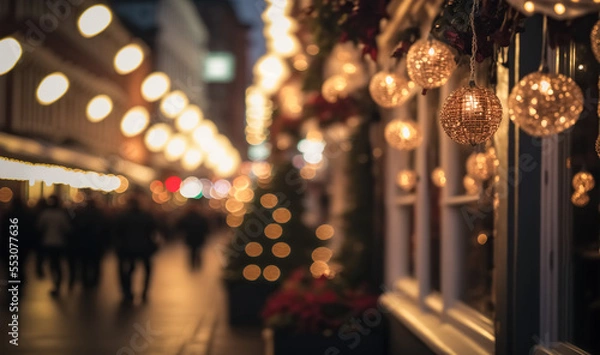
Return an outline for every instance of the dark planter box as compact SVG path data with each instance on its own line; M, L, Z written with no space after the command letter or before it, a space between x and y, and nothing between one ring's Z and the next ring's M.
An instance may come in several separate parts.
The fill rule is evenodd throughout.
M341 334L335 333L330 336L326 336L318 334L297 334L279 331L275 331L272 340L274 355L336 355L340 354L357 355L386 355L386 339L383 325L375 328L363 328L364 335L358 329L346 331Z
M260 314L268 297L279 287L279 283L254 282L243 280L230 280L226 279L225 283L228 294L228 301L229 321L231 326L257 326L262 325L262 321Z

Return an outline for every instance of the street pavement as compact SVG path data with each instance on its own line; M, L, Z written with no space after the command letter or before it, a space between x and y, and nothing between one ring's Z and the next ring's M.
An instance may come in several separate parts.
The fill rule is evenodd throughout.
M188 252L184 244L175 242L165 245L154 257L154 273L147 303L142 303L140 297L143 273L141 264L134 273L134 292L137 296L133 305L122 304L118 280L116 256L111 253L103 260L101 284L95 292L85 292L79 285L70 291L64 287L57 299L51 298L48 292L52 287L49 278L38 280L33 276L33 265L29 265L29 280L19 306L19 347L8 344L8 309L6 305L6 285L3 286L2 305L2 330L0 354L89 355L130 355L134 354L163 355L260 355L264 353L260 329L231 329L227 324L225 292L220 279L222 263L216 245L225 242L224 236L212 237L203 252L203 265L199 271L190 271L188 264Z

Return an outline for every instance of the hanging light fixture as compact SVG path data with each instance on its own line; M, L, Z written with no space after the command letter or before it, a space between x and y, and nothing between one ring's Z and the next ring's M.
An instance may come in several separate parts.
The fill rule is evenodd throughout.
M502 106L499 99L492 90L485 88L478 87L475 82L475 58L477 51L477 39L474 21L474 16L479 4L478 0L474 0L470 18L472 33L472 51L470 63L470 81L468 85L460 88L451 93L444 103L440 115L440 120L442 127L446 133L451 139L460 144L468 144L475 145L483 143L491 138L498 128L502 119Z
M441 42L430 38L415 42L410 48L407 55L407 71L410 78L417 84L421 86L425 89L430 89L440 87L446 83L457 66L452 51L448 46Z
M572 186L576 191L587 192L593 189L595 185L595 180L592 174L586 171L581 171L573 176L572 181Z
M122 119L121 124L121 130L124 136L128 137L132 137L137 135L141 133L148 126L149 120L149 114L146 108L139 106L135 106L126 112Z
M163 150L169 141L172 134L172 130L170 126L164 123L157 123L149 128L146 132L144 140L147 148L152 152L158 152Z
M414 121L395 118L386 125L384 133L385 138L389 145L400 150L412 150L418 147L422 142L423 138L419 127Z
M494 163L492 159L490 159L489 155L485 153L473 153L468 157L466 164L467 175L476 180L480 181L484 181L489 179L493 175L494 171Z
M463 179L463 185L467 194L470 195L475 195L479 194L481 189L481 185L479 181L468 175L465 175Z
M545 137L562 132L575 124L583 110L583 95L579 86L570 78L562 74L549 73L546 59L547 37L547 20L545 16L543 21L542 60L538 71L525 76L512 90L508 99L509 118L524 131L530 135L538 137Z
M596 141L595 145L595 149L598 156L600 157L600 136L599 136Z
M409 96L410 92L410 89L414 88L414 83L403 78L395 74L384 71L382 71L375 74L372 78L369 85L369 91L374 101L380 106L386 108L392 108L403 104Z
M109 96L105 95L96 95L88 104L86 110L87 117L90 122L96 123L101 121L105 119L109 115L113 108L113 103Z

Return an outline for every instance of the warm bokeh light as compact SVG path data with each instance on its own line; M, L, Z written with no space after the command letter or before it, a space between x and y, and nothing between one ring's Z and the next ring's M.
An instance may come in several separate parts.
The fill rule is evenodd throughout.
M311 273L314 278L318 278L329 273L329 267L325 262L321 261L315 261L310 267L310 269Z
M243 274L244 278L250 281L253 281L258 279L261 273L261 270L259 266L252 264L246 266L243 270Z
M186 151L188 144L187 137L181 134L174 134L170 139L165 148L165 158L169 161L173 162L179 159L183 156Z
M241 190L237 190L234 195L235 198L240 201L248 203L252 201L254 197L254 192L250 189L245 189Z
M203 118L203 114L200 108L196 105L193 104L186 107L182 113L176 118L175 124L178 130L182 132L190 132L196 128L199 124Z
M280 270L277 266L273 265L267 265L263 271L263 277L268 281L275 281L280 278L281 272Z
M213 122L209 120L203 120L196 129L195 128L192 134L192 137L195 143L197 144L205 150L211 150L205 148L210 148L210 147L214 141L214 138L217 133L217 129Z
M153 102L158 100L164 96L170 89L171 84L170 79L165 73L161 72L155 72L148 75L143 82L141 86L141 93L143 97L146 101Z
M164 184L160 181L159 180L155 180L151 182L149 187L151 192L155 193L159 193L163 192L165 188Z
M188 106L189 102L188 98L184 92L180 90L176 90L171 92L162 98L160 105L160 109L164 116L168 118L174 118L180 114Z
M246 254L251 257L257 257L261 255L263 251L263 248L259 243L255 242L250 242L246 245L245 250Z
M327 224L323 224L316 229L316 235L318 239L323 240L327 240L333 237L334 233L334 229L331 225Z
M278 198L273 194L272 193L268 193L261 196L260 201L261 205L266 208L272 208L276 206L278 202Z
M228 199L225 205L225 207L228 212L233 213L237 212L243 209L244 207L244 203L235 199Z
M164 123L157 123L148 129L145 135L145 144L148 149L152 152L159 152L163 150L166 146L170 139L172 134L172 130L170 126Z
M99 122L105 119L112 111L113 107L113 103L110 97L106 95L99 95L90 100L87 106L86 112L88 120L92 122Z
M283 231L281 226L275 223L274 223L267 225L264 229L264 233L267 238L272 239L276 239L280 237L281 237Z
M251 182L250 178L246 175L242 175L237 177L233 180L233 187L234 187L239 190L245 189L250 187Z
M12 200L13 196L13 192L10 188L6 187L2 187L1 189L0 187L0 202L4 203L8 203Z
M62 97L66 93L69 88L70 83L66 75L60 72L54 72L45 77L39 84L36 92L36 96L39 103L43 105L49 105L53 103Z
M477 240L478 244L482 245L486 244L488 240L488 236L484 233L480 233L477 237Z
M229 227L234 228L238 227L243 223L244 217L242 216L238 216L230 214L226 216L226 222Z
M332 258L333 254L332 250L326 247L317 247L312 253L312 260L316 262L318 261L327 262Z
M273 255L279 258L285 258L289 256L291 252L291 248L290 247L287 243L283 242L278 242L273 245L271 250Z
M128 179L124 176L122 175L118 175L117 178L119 179L120 183L119 187L114 191L117 193L122 193L126 192L129 187L129 183Z
M98 4L99 5L94 5L86 9L80 16L77 23L80 34L87 39L93 37L104 31L110 24L112 20L112 13L108 7L104 5Z
M23 50L20 44L15 38L11 37L7 37L0 40L0 53L3 53L0 57L0 75L4 75L14 68L20 59L22 55Z
M121 123L121 130L124 136L129 137L135 136L139 134L146 129L149 123L149 114L145 107L139 106L135 106L127 111L123 117Z
M196 148L189 148L185 153L182 158L181 164L184 169L188 171L193 171L200 167L204 159L204 153L200 150Z
M142 63L144 59L144 52L141 46L135 43L133 43L125 46L119 50L115 56L114 61L114 65L115 71L119 74L123 75L128 74L132 72L138 68Z
M273 219L278 223L282 223L280 224L287 223L291 218L291 212L286 208L277 208L272 214Z

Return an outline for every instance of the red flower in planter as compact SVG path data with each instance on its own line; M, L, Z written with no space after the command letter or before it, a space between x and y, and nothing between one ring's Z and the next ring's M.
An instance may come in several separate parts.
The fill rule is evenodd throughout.
M290 278L285 281L283 288L270 297L262 313L263 318L268 326L298 332L318 333L327 329L334 330L338 328L351 317L356 316L370 308L376 307L377 301L377 296L367 292L365 287L353 290L345 288L340 282L323 277L315 279L305 270L293 272Z

